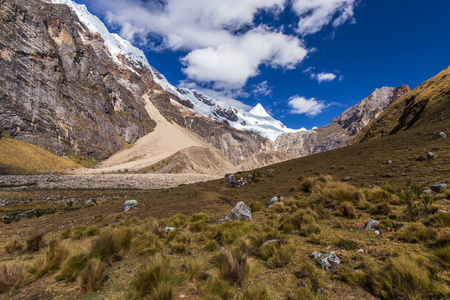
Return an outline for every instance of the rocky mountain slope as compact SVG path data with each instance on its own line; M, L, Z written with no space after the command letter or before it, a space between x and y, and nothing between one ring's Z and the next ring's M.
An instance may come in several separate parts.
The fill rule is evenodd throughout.
M347 143L351 136L372 120L392 101L407 88L384 88L377 90L357 106L349 109L325 127L313 130L291 130L273 118L259 105L249 112L219 105L217 101L194 90L177 88L173 86L149 64L143 52L115 34L111 34L100 20L88 12L85 6L66 0L43 1L39 0L0 0L0 68L5 71L0 73L0 131L17 139L34 143L57 155L73 154L82 157L106 160L95 170L83 171L90 173L128 171L132 172L153 171L152 166L165 165L158 172L189 172L195 170L208 173L253 168L298 156L302 156L337 148ZM188 167L187 156L194 149L197 154L213 155L218 161L202 168L200 159L194 166Z
M275 140L275 149L279 151L283 151L294 155L298 157L314 154L342 147L351 141L352 137L356 134L363 128L374 120L394 101L411 90L405 85L397 88L389 87L383 87L379 89L375 89L373 93L359 103L347 109L339 116L334 119L328 124L320 128L281 135Z
M354 142L360 142L398 133L404 131L421 126L442 123L450 117L450 66L438 74L430 79L421 84L415 89L394 101L390 107L374 122L365 128L355 136ZM444 131L449 129L444 126L440 131Z

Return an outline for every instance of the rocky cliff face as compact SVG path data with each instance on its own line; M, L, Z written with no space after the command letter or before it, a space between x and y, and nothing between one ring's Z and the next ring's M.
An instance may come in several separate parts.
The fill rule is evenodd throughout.
M361 129L373 121L395 100L410 91L409 87L405 85L397 88L387 87L376 89L373 93L356 105L351 107L346 110L339 116L331 121L328 125L312 130L302 132L283 134L278 137L275 142L275 149L279 151L284 151L299 156L304 156L339 148L351 141L353 136L358 133Z
M0 131L5 131L17 139L32 142L59 155L73 153L103 159L122 148L122 141L132 143L150 131L156 124L149 117L142 105L142 100L115 78L115 73L123 71L111 62L99 36L90 35L85 27L67 6L49 4L40 1L18 0L0 0L0 80Z

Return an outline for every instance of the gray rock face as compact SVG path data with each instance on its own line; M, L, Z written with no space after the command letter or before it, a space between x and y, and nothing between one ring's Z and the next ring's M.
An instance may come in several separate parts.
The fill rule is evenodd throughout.
M5 131L17 139L32 142L56 154L77 154L100 159L105 158L122 148L122 141L133 143L140 137L151 131L155 124L148 115L142 105L142 99L130 92L114 74L120 72L106 53L100 36L91 34L67 6L51 4L35 0L9 0L1 2L0 12L0 76L0 132Z
M398 98L410 91L408 85L395 88L391 87L385 87L374 90L374 92L358 104L347 109L339 116L332 120L329 124L317 129L293 133L283 134L278 137L275 142L275 150L282 150L300 157L339 148L351 141L352 137L364 127L377 118L385 109L391 103Z
M128 200L126 201L125 201L122 207L122 210L126 212L126 211L130 210L130 209L138 206L138 201L136 200Z
M446 138L446 134L444 132L440 132L438 135L440 136L438 137L445 138Z
M431 190L436 192L440 192L441 190L446 188L447 185L444 183L438 183L440 184L435 184L430 187Z
M244 202L240 201L236 205L231 211L225 218L225 221L232 221L236 220L241 221L251 221L251 210Z
M332 265L333 264L337 265L338 264L341 262L334 252L330 252L322 256L320 256L317 260L317 262L322 269L324 269L329 270L329 269Z
M377 224L381 222L375 220L369 219L366 224L365 227L366 230L378 230L379 228Z

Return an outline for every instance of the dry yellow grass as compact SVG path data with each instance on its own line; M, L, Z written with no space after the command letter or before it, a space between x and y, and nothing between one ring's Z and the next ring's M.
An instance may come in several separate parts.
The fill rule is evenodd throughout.
M0 173L13 174L30 174L53 173L66 173L68 169L78 168L81 166L68 159L55 155L44 149L35 145L26 142L20 141L7 137L0 138L0 164L6 166L0 169Z

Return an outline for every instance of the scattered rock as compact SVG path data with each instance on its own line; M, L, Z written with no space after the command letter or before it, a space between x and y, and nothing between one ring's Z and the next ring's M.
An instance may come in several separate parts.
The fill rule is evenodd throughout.
M317 263L321 266L322 269L330 270L328 269L331 267L331 263L336 264L340 264L341 261L340 260L333 251L328 253L322 256L317 259Z
M237 186L236 179L234 174L230 174L228 177L228 182L227 186L230 187L235 188Z
M342 179L342 181L347 182L352 180L352 177L346 177Z
M130 209L135 207L138 206L138 201L136 200L128 200L126 201L125 201L122 207L122 210L126 212L127 211Z
M430 189L426 189L422 192L425 194L429 194L433 191Z
M253 175L249 174L247 177L248 182L252 182L254 179Z
M381 234L379 230L375 230L374 234L375 232L375 235L380 235Z
M280 241L277 239L271 239L266 241L260 246L262 247L269 243L273 243L275 242L280 244Z
M379 228L377 224L381 222L375 220L369 219L366 224L365 227L366 230L378 230Z
M434 160L437 159L438 155L437 155L432 152L427 152L427 158L430 159Z
M440 132L438 135L442 138L446 138L446 134L444 132Z
M266 172L266 174L273 173L274 173L274 169L267 169Z
M316 260L322 256L323 256L323 253L318 251L314 252L309 256L312 258Z
M90 199L88 200L87 200L85 204L80 208L83 209L90 206L97 206L96 202Z
M356 253L365 253L364 249L360 249L356 251L358 252Z
M164 229L166 234L168 234L172 231L176 231L176 228L172 227L165 227Z
M391 160L389 160L386 162L388 165L393 164L393 161Z
M251 210L243 201L239 201L236 205L231 211L225 218L225 221L232 221L236 220L243 221L251 221Z
M440 184L435 184L430 187L431 190L437 192L441 191L442 189L446 188L447 185L444 183L438 183Z
M224 219L220 219L215 223L217 224L221 224L225 222L225 220Z
M266 208L269 208L277 202L284 202L284 201L283 197L278 197L276 196L272 198L267 205Z

